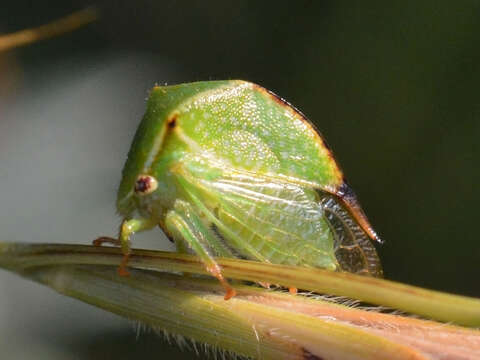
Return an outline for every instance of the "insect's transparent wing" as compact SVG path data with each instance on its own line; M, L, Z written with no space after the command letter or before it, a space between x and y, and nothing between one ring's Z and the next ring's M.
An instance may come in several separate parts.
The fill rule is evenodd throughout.
M221 200L222 206L229 214L237 219L250 229L254 229L266 241L277 242L279 246L288 251L291 256L296 255L297 264L325 267L325 262L320 259L331 259L331 247L333 237L333 251L339 270L370 276L381 277L383 273L377 253L369 237L345 207L339 197L323 192L314 192L308 188L300 187L294 184L280 183L264 178L258 179L238 176L234 179L222 179L212 184L222 193ZM329 228L329 232L325 227L325 223Z
M376 251L370 239L364 231L345 208L340 200L335 196L321 192L319 192L320 200L324 210L326 219L328 220L334 234L335 251L335 255L343 271L379 277L383 277L383 271Z
M261 176L255 176L237 171L230 171L223 169L223 175L213 179L199 176L190 176L184 167L183 177L179 178L185 189L192 195L192 199L215 225L219 234L223 237L227 245L246 258L285 264L310 266L327 268L334 270L338 268L333 249L333 236L315 192L311 189L305 189L295 184L283 183ZM199 199L203 199L203 204L199 204Z
M197 204L216 226L219 234L230 247L243 257L276 263L320 267L376 276L380 276L382 272L376 251L370 242L369 238L336 196L294 182L282 181L264 174L253 174L236 169L219 168L210 163L203 171L197 170L203 166L196 162L195 166L188 165L177 168L177 175L188 192L195 195ZM195 175L188 169L195 169Z

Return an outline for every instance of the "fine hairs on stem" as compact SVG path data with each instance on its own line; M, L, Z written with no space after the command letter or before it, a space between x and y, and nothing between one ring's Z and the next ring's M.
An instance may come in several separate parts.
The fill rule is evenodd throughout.
M222 354L232 353L253 358L272 359L338 358L343 359L472 359L480 357L480 331L442 323L351 307L317 297L290 294L234 282L237 296L225 302L223 290L218 282L200 274L205 274L202 264L193 256L165 252L136 250L132 256L130 277L119 277L116 271L122 255L118 249L106 247L59 245L37 245L0 243L0 266L30 279L46 285L64 294L136 321L147 327L166 333L173 339L188 339L197 344L207 344ZM382 305L382 298L399 297L403 290L410 296L398 301L399 305L409 304L409 308L423 310L422 301L429 294L436 309L431 316L409 311L414 314L470 326L478 327L480 322L480 300L440 293L383 280L365 281L365 277L319 270L280 266L233 259L218 259L228 278L276 283L321 293L345 296L345 288L374 292L368 287L380 287L377 293L382 295L370 303ZM349 298L365 301L360 294ZM453 304L448 312L442 312L449 304ZM199 274L183 276L183 272Z

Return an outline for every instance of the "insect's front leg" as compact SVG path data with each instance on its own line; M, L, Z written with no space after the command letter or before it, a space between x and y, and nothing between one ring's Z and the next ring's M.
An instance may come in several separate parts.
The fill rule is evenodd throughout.
M123 221L121 225L120 230L119 238L115 239L106 237L102 237L93 241L94 246L99 246L105 243L111 243L121 247L124 256L118 270L119 275L128 277L129 273L126 269L131 252L130 238L134 233L150 229L159 224L155 219L138 218L136 219L127 219Z
M221 269L209 251L209 246L213 245L216 241L208 230L203 224L198 216L190 205L183 201L177 200L174 209L168 212L166 217L165 224L166 228L177 244L186 243L201 260L204 264L208 272L218 279L225 289L226 293L224 297L227 301L237 293L228 283L223 276Z

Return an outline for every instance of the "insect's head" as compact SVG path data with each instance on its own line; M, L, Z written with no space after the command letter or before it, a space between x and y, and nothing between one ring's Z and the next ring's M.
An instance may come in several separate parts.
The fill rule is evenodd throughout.
M202 82L190 84L184 84L169 86L155 86L152 90L148 99L146 112L136 132L122 173L122 177L117 196L117 212L127 219L136 211L146 207L161 206L160 202L168 198L169 192L163 187L164 183L160 173L152 176L152 167L162 149L165 140L176 124L176 118L170 115L177 113L179 105L187 99L195 96L204 91L223 86L230 85L230 81L218 81L214 82ZM158 192L162 192L162 197L157 196ZM155 205L155 197L158 200Z

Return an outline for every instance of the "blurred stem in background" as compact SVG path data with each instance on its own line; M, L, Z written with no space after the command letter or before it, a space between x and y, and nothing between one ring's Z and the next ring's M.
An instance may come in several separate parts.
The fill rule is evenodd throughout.
M262 359L333 359L474 359L480 357L480 331L402 316L352 308L319 298L292 295L251 286L235 284L239 295L228 301L223 300L223 292L218 282L190 275L182 276L178 272L205 274L205 269L196 257L174 253L136 250L129 265L134 269L130 277L119 277L115 271L123 255L115 248L65 245L37 245L2 243L0 247L0 266L48 286L59 292L160 330L214 346L222 351ZM354 299L372 298L376 304L396 298L400 308L406 304L425 315L423 303L426 298L431 304L430 314L434 317L475 326L480 325L480 300L435 292L378 279L312 269L289 267L232 259L224 259L219 261L226 275L233 278L276 283L311 290L325 289L324 293L342 295L346 293L357 294Z
M97 9L93 7L90 7L85 9L78 11L49 23L38 27L23 30L10 34L0 35L0 52L9 50L18 47L30 44L42 40L61 35L68 32L73 31L98 19L99 15Z

